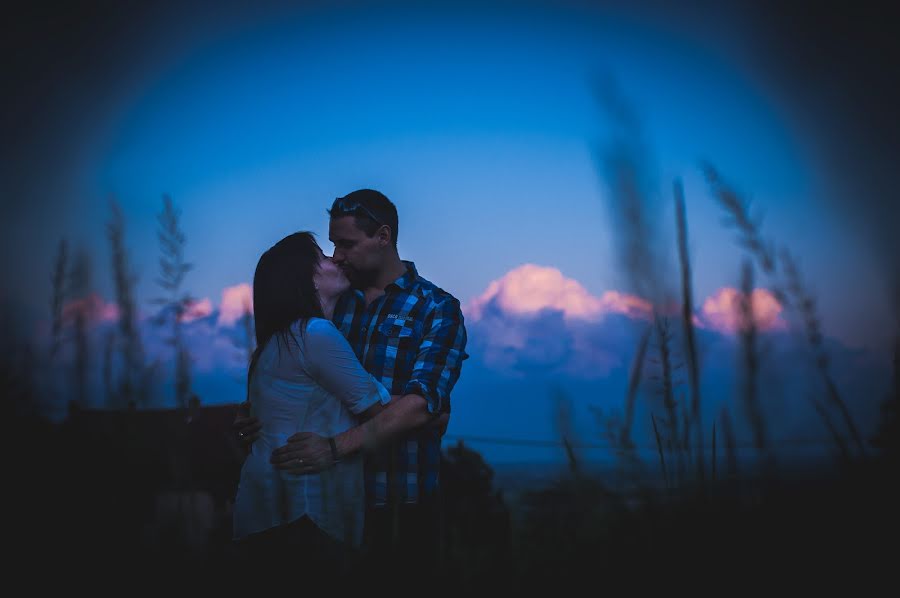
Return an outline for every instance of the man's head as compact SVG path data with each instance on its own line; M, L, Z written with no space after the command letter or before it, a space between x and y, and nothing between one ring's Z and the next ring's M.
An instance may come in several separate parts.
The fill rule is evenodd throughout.
M361 288L374 281L380 271L388 263L388 259L396 257L397 253L398 218L396 207L388 198L379 192L369 189L361 189L336 199L328 212L330 216L329 238L334 245L333 261L343 268L348 278L357 288Z

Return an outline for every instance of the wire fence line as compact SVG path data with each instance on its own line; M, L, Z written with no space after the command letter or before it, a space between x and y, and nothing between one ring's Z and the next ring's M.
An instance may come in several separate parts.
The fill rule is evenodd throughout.
M566 446L562 440L552 440L511 438L471 435L447 434L443 438L447 440L511 446L523 446L549 448L560 448ZM817 446L821 447L834 446L834 439L810 438L797 437L788 439L774 440L770 443L775 447L782 446ZM604 449L613 450L623 448L607 442L595 442L589 443L569 442L569 446L578 449ZM644 444L634 443L632 447L638 450L655 451L659 449L656 444ZM737 443L731 446L737 449L754 449L758 448L754 443ZM694 443L686 446L682 445L675 448L686 448L695 449L702 445ZM705 449L712 449L712 443L706 443L701 446ZM724 452L727 448L719 443L716 447Z

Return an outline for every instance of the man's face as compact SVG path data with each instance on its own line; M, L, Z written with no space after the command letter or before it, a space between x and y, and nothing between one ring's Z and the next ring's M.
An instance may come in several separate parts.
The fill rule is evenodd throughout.
M334 245L333 259L334 263L341 267L347 277L356 288L361 288L374 280L379 268L381 260L381 250L378 233L369 238L363 230L357 227L355 219L352 215L331 218L329 228L329 239Z

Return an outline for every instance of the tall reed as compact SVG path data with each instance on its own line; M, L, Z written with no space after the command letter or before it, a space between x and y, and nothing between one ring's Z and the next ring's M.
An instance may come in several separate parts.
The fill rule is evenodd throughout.
M72 296L75 300L71 306L71 314L74 342L73 387L75 391L75 403L82 408L87 407L89 403L88 395L90 360L89 326L94 318L94 305L91 294L91 268L90 257L83 250L75 256L68 278L68 287Z
M671 489L666 467L665 456L665 451L661 437L656 422L655 416L651 413L651 422L656 442L657 450L660 462L661 470L666 488Z
M853 418L845 402L840 395L831 373L829 357L825 348L821 328L820 319L817 312L814 298L805 286L795 260L789 251L784 249L780 254L788 285L788 291L794 299L805 324L806 338L813 352L816 367L825 386L825 395L831 405L838 410L857 447L861 456L866 454L865 444Z
M633 444L631 438L631 433L633 425L635 406L642 378L646 355L647 348L652 330L651 328L647 328L640 338L629 376L629 380L626 397L624 419L619 432L619 443L623 446L630 446Z
M730 414L727 408L723 407L720 412L719 419L721 423L722 433L725 446L725 452L727 469L726 470L728 479L733 481L738 479L739 471L737 448L737 444L732 421Z
M812 296L805 287L795 262L786 248L776 252L774 243L764 239L760 231L760 218L751 218L747 204L735 190L725 182L715 167L708 163L703 163L701 167L714 196L729 216L729 223L739 231L739 242L757 261L761 269L771 280L771 292L784 307L798 313L803 321L807 341L813 353L815 363L824 384L828 402L839 411L862 456L866 453L861 436L849 410L841 397L831 374L827 355L822 338L819 319ZM779 262L784 272L784 283L779 268Z
M692 443L691 430L695 430L696 466L699 480L702 484L704 477L704 444L701 404L700 373L700 366L693 319L694 315L692 279L690 257L688 242L688 230L683 185L679 178L673 184L675 207L679 262L681 273L682 305L682 320L686 360L688 369L691 398L690 409L690 420L685 419L685 429L684 436L687 450L689 451Z
M658 363L661 369L660 375L650 377L659 381L658 393L661 397L663 408L666 414L667 437L664 444L671 457L671 462L679 464L679 474L683 474L684 470L683 461L683 441L679 437L679 416L674 391L674 367L671 354L671 345L672 335L665 317L657 315L655 319L655 329L659 359Z
M743 382L741 394L741 400L754 440L754 446L763 459L765 469L770 473L773 458L768 441L764 415L759 396L760 358L758 344L758 332L757 321L753 303L753 292L754 286L753 265L751 261L745 260L742 268L741 287L737 309L737 316L741 350Z
M159 227L157 233L160 246L160 274L157 282L166 295L153 301L162 308L156 319L157 324L170 326L171 336L167 339L174 352L174 376L175 404L182 408L188 408L192 394L191 365L192 359L183 335L183 323L195 302L192 296L182 290L185 276L194 266L185 260L186 237L180 225L180 211L176 209L169 195L163 195L163 210L158 216Z
M134 289L137 279L132 269L125 243L125 225L123 212L115 199L110 199L111 217L107 225L107 236L110 244L112 268L118 314L119 343L122 360L122 366L118 382L114 385L117 405L132 407L144 404L149 396L147 389L147 373L143 345L137 323L137 307L134 295Z
M62 239L59 244L51 279L52 284L51 313L52 322L51 327L51 343L50 354L51 358L55 357L60 347L63 324L63 309L66 299L66 278L68 267L68 248L66 240Z

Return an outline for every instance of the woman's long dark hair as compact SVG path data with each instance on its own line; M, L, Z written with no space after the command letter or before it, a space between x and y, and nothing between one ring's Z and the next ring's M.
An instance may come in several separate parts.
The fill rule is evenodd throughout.
M253 293L256 345L248 370L248 399L250 379L260 355L271 338L278 335L289 348L288 337L292 336L290 326L297 321L303 322L312 317L324 317L320 302L315 288L314 277L319 265L321 250L311 232L298 232L285 237L262 255L256 267L253 283Z

